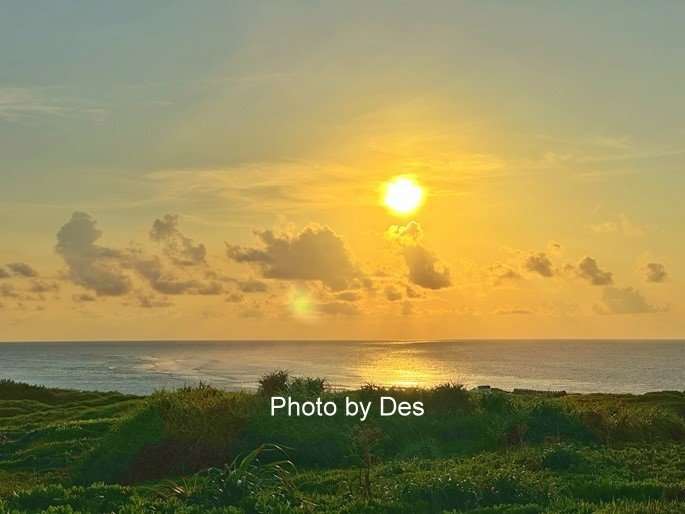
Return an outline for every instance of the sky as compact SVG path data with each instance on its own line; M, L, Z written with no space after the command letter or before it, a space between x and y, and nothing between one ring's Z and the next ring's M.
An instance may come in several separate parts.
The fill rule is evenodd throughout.
M681 2L394 1L116 2L3 2L0 8L0 340L231 339L680 338L684 338L685 192L685 4ZM383 200L387 185L399 177L412 182L423 195L422 205L405 215L387 207Z

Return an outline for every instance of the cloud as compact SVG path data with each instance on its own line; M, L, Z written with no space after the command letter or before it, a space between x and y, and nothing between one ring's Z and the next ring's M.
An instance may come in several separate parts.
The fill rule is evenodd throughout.
M82 293L80 294L76 294L72 295L72 300L75 302L79 303L92 302L96 301L96 297L90 294L86 293Z
M420 244L425 232L419 223L412 221L406 225L402 226L391 225L384 234L386 239L394 242L400 246L408 269L408 277L411 282L426 289L436 290L452 286L449 267L440 263L436 254Z
M277 234L270 230L255 233L262 243L262 248L247 247L227 244L227 255L231 260L241 263L250 263L256 265L264 278L284 280L306 280L319 281L330 290L337 291L358 287L363 281L364 275L353 262L351 254L343 238L326 226L310 225L298 234Z
M188 278L180 277L176 271L164 266L162 260L157 256L153 256L148 258L140 257L133 260L133 266L140 276L147 281L151 288L160 293L170 295L192 294L203 295L218 295L223 293L223 286L217 281L204 282L192 277Z
M242 302L245 296L241 293L233 292L228 295L225 299L225 301L231 303L235 303Z
M348 302L340 301L315 304L316 311L328 315L334 315L353 316L359 314L360 312L358 307Z
M552 262L547 256L545 252L534 252L530 251L525 260L524 265L525 269L529 271L540 275L547 278L551 277L555 275Z
M7 278L11 277L10 276L10 275L4 268L0 267L0 279Z
M18 262L10 263L7 265L14 274L18 276L26 277L30 278L39 276L39 274L33 267L26 263Z
M596 233L601 234L616 232L622 233L629 236L637 237L645 235L646 232L644 228L635 224L622 212L619 217L618 221L613 221L609 220L596 223L589 225L590 230Z
M55 292L59 290L60 288L59 284L55 283L48 283L36 280L33 280L29 291L36 293L42 293Z
M140 307L147 308L163 308L173 306L173 302L168 301L164 298L160 299L155 298L157 297L141 294L136 297Z
M492 265L486 266L482 269L486 280L496 287L499 287L521 279L521 275L511 267L500 262L497 262Z
M258 280L252 279L247 279L249 280L238 281L238 287L241 292L246 293L259 293L268 291L267 285L263 282Z
M647 282L656 283L660 283L665 281L667 277L667 273L665 267L662 263L654 262L649 262L644 267L645 277Z
M162 243L164 253L171 259L173 263L182 266L190 266L204 263L207 254L204 244L195 244L193 240L185 236L180 230L178 226L179 219L178 215L167 214L161 218L155 220L149 234L150 240Z
M15 291L13 286L11 285L6 283L2 283L1 285L0 283L0 297L15 298L19 296Z
M665 308L658 309L648 303L642 294L637 290L631 287L620 288L612 287L605 287L602 293L602 297L603 307L595 306L595 312L608 315L613 314L630 314L651 313L660 310L665 310Z
M411 221L404 226L392 225L390 226L385 233L385 237L389 240L396 242L402 245L409 246L418 245L424 236L425 233L419 222Z
M61 107L39 96L38 91L26 88L0 88L0 119L4 119L14 121L28 115L55 115L62 114L66 111Z
M0 120L13 122L34 119L38 120L44 116L68 116L87 117L97 122L103 120L107 113L101 106L74 97L57 94L57 88L26 88L6 87L0 89Z
M437 256L431 251L419 245L404 248L403 252L409 271L408 277L411 282L424 288L435 290L445 288L451 286L450 272L449 268L439 265Z
M563 253L564 249L563 245L562 245L558 242L554 240L550 239L547 243L546 248L549 253L558 254L559 254Z
M354 302L360 300L362 296L358 292L354 291L344 291L335 295L336 299L347 302Z
M529 309L522 307L501 307L492 312L497 315L528 315L535 313Z
M406 296L411 299L422 298L425 296L418 290L408 285L405 288Z
M73 282L94 291L100 296L118 296L128 293L131 289L130 279L121 271L119 261L121 252L94 244L101 237L102 233L96 226L96 221L89 215L83 212L74 212L71 218L57 233L57 244L55 248L56 252L63 257L68 267L70 277Z
M151 239L164 243L164 256L147 256L140 246L133 244L123 250L108 248L95 244L102 234L91 215L76 211L68 223L61 228L57 235L56 252L64 257L69 269L69 276L73 282L92 290L101 296L117 296L129 293L132 289L131 278L123 271L132 269L156 292L166 295L192 294L197 295L218 295L223 293L223 285L217 280L203 280L213 272L202 266L203 276L196 270L195 265L205 264L205 250L203 245L196 245L177 230L177 217L169 215L155 221L151 233ZM146 305L153 306L160 301L150 300Z
M409 316L413 315L414 312L413 305L410 301L406 300L402 303L401 312L400 310L401 315L405 316Z
M387 286L384 291L385 298L389 301L397 301L403 298L402 292L394 286Z
M577 264L577 273L579 277L588 280L593 285L601 286L606 285L611 285L613 282L613 273L610 271L600 269L595 260L588 255Z
M264 317L265 313L262 307L259 303L253 301L250 305L246 305L240 310L239 315L246 318L257 318Z

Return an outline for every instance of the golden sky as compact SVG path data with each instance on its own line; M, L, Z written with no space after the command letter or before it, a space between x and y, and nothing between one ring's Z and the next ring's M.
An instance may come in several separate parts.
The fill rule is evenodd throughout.
M20 3L2 8L0 31L0 340L134 339L685 338L682 269L685 264L683 193L685 189L685 67L684 3L664 1L657 10L641 2L566 3L514 2L353 2L210 2L202 8L187 2L46 5L40 13Z

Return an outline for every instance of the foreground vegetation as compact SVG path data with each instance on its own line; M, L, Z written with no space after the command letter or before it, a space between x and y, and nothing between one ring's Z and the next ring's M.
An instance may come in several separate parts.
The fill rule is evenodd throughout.
M111 393L64 391L0 381L0 512L172 512L277 513L300 512L450 512L465 511L498 513L577 512L685 512L685 392L664 392L641 395L570 395L552 397L540 394L472 393L453 383L430 389L389 390L369 385L351 393L329 391L324 380L296 378L276 372L262 378L259 393L227 392L204 385L140 397ZM319 397L344 405L344 397L373 402L383 395L412 402L423 401L426 412L422 417L380 417L376 411L363 423L353 418L292 418L269 414L269 395L284 393L302 400Z

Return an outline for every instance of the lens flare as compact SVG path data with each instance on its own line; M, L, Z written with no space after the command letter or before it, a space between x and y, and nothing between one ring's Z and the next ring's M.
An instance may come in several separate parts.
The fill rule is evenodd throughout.
M303 288L295 287L291 293L290 303L291 311L294 317L302 321L310 322L316 319L316 310L310 298L309 292Z

